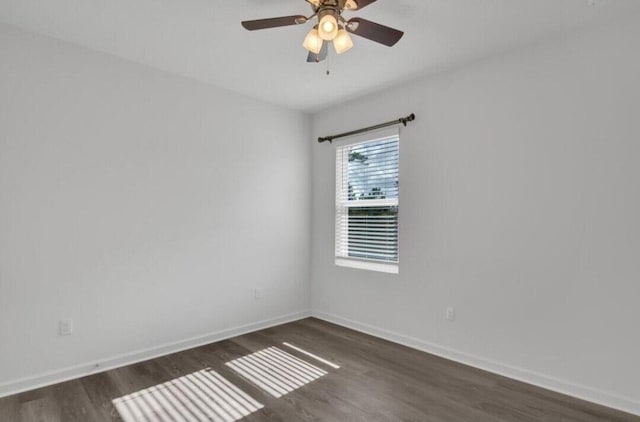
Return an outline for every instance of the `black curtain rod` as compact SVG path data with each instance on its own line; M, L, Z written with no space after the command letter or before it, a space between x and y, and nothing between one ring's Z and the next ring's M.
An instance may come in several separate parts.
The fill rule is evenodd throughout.
M391 126L398 124L403 124L406 128L407 122L415 121L415 116L412 112L409 116L395 120L380 124L339 134L323 137L318 137L318 142L321 143L327 141L331 142L335 139L349 136L357 134L375 130L386 127Z

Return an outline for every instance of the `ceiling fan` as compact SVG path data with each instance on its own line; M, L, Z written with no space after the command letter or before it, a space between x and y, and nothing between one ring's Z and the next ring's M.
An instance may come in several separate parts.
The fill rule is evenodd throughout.
M278 27L304 24L317 17L318 23L309 31L302 45L309 51L307 62L319 62L326 58L328 51L328 43L332 42L337 54L341 54L351 49L354 45L349 33L363 37L390 47L396 44L404 34L403 32L362 18L355 17L348 20L342 17L343 11L357 11L375 2L377 0L305 0L312 7L313 14L307 17L300 15L295 15L272 18L245 21L241 22L242 26L249 31Z

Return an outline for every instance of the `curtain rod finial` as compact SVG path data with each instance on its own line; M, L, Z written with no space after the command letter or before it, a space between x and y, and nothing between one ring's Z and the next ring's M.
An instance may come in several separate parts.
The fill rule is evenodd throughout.
M407 123L415 120L415 114L411 113L410 115L405 118L401 118L400 121L406 128L407 124Z

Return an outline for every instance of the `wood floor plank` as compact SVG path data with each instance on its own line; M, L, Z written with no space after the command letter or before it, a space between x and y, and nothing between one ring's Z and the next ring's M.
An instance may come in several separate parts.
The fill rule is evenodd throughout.
M81 378L80 380L89 400L97 413L97 420L113 422L122 420L119 414L113 405L112 401L122 395L116 385L107 373L100 373Z
M52 396L46 396L23 402L20 407L20 420L34 422L61 422L59 405L55 401Z
M93 404L90 400L80 380L72 380L67 382L55 385L51 387L53 391L51 397L56 403L59 410L60 420L67 422L85 422L99 419L99 414Z
M20 412L20 406L17 394L4 398L0 398L0 421L11 421L18 420Z
M0 422L66 422L119 421L124 419L113 402L126 398L133 410L119 409L128 413L127 421L144 422L148 420L206 420L210 417L229 420L247 414L241 421L254 422L317 422L321 421L378 422L401 421L432 422L602 422L640 422L640 417L621 412L493 374L313 318L301 320L97 374L0 399ZM239 358L254 374L291 391L277 398L245 374L239 373L227 364ZM331 365L311 357L308 352L339 366ZM299 350L285 346L285 342L295 345ZM244 357L260 351L248 361Z

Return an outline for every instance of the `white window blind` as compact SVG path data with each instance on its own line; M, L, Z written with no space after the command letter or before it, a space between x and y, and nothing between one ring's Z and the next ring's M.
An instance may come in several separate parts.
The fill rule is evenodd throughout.
M399 139L396 128L395 134L382 137L376 139L338 147L336 154L336 223L335 248L336 264L358 268L397 273L399 260L398 247L399 171Z

